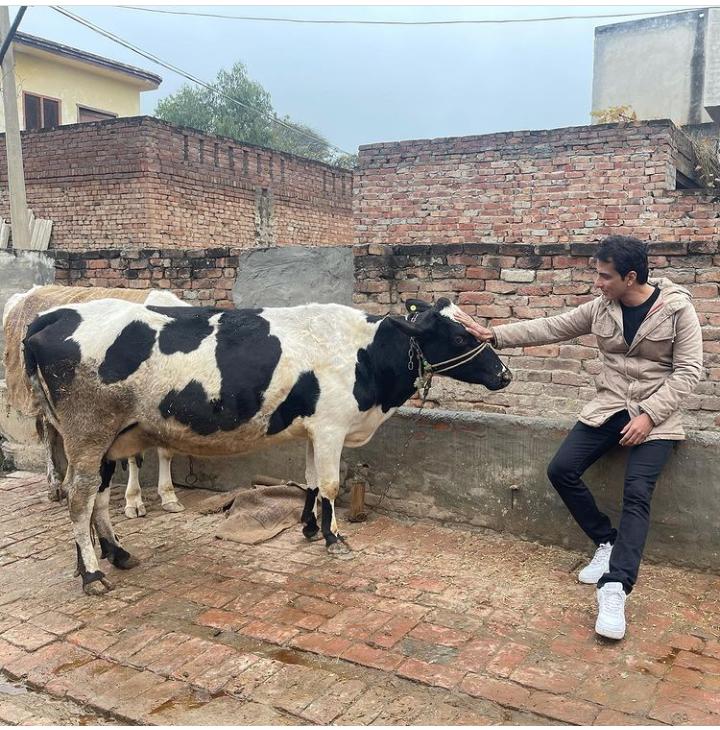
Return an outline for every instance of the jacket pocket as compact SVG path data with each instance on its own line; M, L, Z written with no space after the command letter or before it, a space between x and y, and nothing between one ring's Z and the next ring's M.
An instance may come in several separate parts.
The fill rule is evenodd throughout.
M592 334L604 338L609 338L616 332L616 325L612 318L607 316L597 318L592 322L591 329Z
M645 335L645 339L657 342L657 341L670 340L674 339L674 333L673 318L669 316L668 318L659 323L658 325Z

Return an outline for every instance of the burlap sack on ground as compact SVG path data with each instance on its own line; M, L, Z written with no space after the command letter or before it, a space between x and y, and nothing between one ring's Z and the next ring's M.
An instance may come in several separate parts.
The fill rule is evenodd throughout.
M303 489L291 481L290 483L274 486L259 486L248 489L240 489L199 500L194 508L204 514L226 511L226 518L217 530L215 537L245 544L257 544L270 539L290 527L299 525L304 503L305 493ZM184 497L183 502L188 505Z
M32 417L38 415L34 402L30 383L25 372L21 344L30 323L34 320L38 313L57 306L100 299L114 298L139 303L143 303L148 295L148 290L138 290L96 287L76 287L49 285L36 288L12 308L4 325L5 342L4 361L8 403L23 414Z

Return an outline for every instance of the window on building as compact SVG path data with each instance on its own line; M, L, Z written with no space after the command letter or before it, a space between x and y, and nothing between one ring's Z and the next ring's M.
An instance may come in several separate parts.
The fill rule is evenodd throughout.
M116 118L117 114L81 106L78 106L78 122L102 121L103 120Z
M60 100L51 98L45 97L25 92L24 95L24 104L25 130L35 130L58 126L60 123Z

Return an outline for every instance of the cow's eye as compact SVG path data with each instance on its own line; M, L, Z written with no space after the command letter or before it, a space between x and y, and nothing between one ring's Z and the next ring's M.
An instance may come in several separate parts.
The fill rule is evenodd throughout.
M454 338L454 344L458 345L459 346L466 344L467 339L465 335L455 335Z

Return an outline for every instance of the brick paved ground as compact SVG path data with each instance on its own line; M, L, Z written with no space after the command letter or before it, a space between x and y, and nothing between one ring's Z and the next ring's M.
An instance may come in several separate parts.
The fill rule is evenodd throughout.
M251 547L214 540L212 532L223 515L166 514L147 491L148 518L129 521L122 516L119 493L112 504L119 535L144 564L129 572L108 571L117 588L105 598L85 597L73 575L74 551L65 507L46 501L43 476L17 472L0 481L0 671L0 681L21 681L43 700L117 722L157 724L683 724L720 725L720 577L646 564L637 590L628 601L629 636L620 645L594 637L594 590L574 580L582 555L491 533L479 533L375 516L362 525L342 524L356 555L352 560L331 559L320 542L309 544L293 529L265 545ZM0 695L0 722L36 722L44 713L22 707L17 697Z

